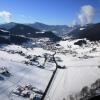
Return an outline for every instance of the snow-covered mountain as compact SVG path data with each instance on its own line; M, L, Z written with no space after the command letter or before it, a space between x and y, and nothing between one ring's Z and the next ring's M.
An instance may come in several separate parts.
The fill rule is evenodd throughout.
M17 23L11 22L9 23L1 24L0 27L1 28L8 30L14 27Z
M68 33L68 32L73 28L66 25L48 25L38 22L31 24L28 25L30 26L38 29L42 31L51 31L55 33L57 34L55 35L61 36Z
M58 36L54 34L56 33L50 32L52 31L47 31L43 32L35 28L33 28L27 25L21 24L17 24L16 26L8 30L12 33L10 34L17 35L21 35L31 38L43 38L41 37L45 38L45 37L50 39L54 41L58 41L62 39Z
M40 29L33 28L27 25L21 24L17 24L17 23L13 25L12 23L9 23L9 26L11 24L10 28L5 30L6 27L2 27L1 30L3 31L0 31L0 37L0 38L5 37L3 36L1 37L1 35L6 35L5 36L6 38L8 36L7 31L9 33L9 37L11 38L5 40L4 38L4 42L5 41L9 43L17 43L21 44L21 43L26 41L27 43L27 40L30 40L34 38L40 39L38 38L47 38L51 41L56 42L56 41L60 41L61 39L59 36L55 35L56 34L50 31L45 31L45 32L38 30ZM3 40L2 38L1 41L3 41Z
M0 29L0 44L10 44L14 43L15 44L21 44L25 42L28 42L30 39L26 37L21 36L13 34L11 34L11 32L6 30Z
M36 22L32 24L23 24L29 26L32 28L39 29L37 30L44 31L51 31L56 34L56 35L61 36L68 33L71 29L72 31L72 27L70 27L66 25L49 25L38 22ZM0 27L1 28L8 30L9 30L17 25L18 23L11 22L6 24L1 24Z
M96 23L98 24L91 24L84 26L75 28L74 30L68 33L68 36L70 36L74 38L86 38L90 40L100 40L100 33L99 35L100 31L100 23Z

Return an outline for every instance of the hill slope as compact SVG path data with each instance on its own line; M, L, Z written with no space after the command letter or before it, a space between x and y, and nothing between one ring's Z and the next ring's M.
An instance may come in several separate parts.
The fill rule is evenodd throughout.
M65 34L71 30L71 27L69 27L66 25L47 25L42 23L36 22L37 23L29 24L29 26L30 26L38 29L42 31L44 30L45 31L51 31L55 33L57 34L55 35L62 36L64 34Z
M71 36L75 38L86 38L90 40L100 40L100 23L96 24L88 25L82 28L77 28L71 32L70 31L69 36Z

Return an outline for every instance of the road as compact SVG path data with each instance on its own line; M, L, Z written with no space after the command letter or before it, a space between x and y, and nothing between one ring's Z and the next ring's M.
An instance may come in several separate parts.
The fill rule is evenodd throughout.
M66 83L67 75L67 69L58 69L54 78L50 87L44 100L62 100L66 97L63 97L64 95Z

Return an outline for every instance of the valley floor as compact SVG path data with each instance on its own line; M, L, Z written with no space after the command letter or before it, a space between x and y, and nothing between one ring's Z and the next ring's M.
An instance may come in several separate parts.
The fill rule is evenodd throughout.
M55 68L55 63L51 61L52 57L51 57L54 52L56 51L49 50L45 50L39 47L30 48L26 48L22 46L12 45L5 45L0 47L0 99L7 100L29 100L29 98L22 97L24 96L22 95L16 95L16 91L19 86L22 86L31 85L39 92L43 93L49 81L53 71ZM100 43L94 43L87 41L87 44L81 47L73 44L78 40L65 40L67 41L63 41L59 42L61 49L57 48L57 52L55 56L58 64L61 66L66 66L66 69L58 69L53 81L47 94L45 98L45 100L67 100L69 99L69 95L74 95L77 93L79 93L84 86L89 86L93 83L98 79L100 78L100 67L99 69L100 63ZM2 74L2 68L6 68L9 72L11 76L8 76L4 74ZM36 57L37 57L36 60L32 59ZM45 56L46 54L47 59L46 61Z
M100 64L100 45L98 44L99 46L95 45L96 46L91 45L91 42L89 45L88 43L86 47L82 46L84 47L75 46L73 43L76 41L69 41L69 42L64 41L59 43L65 48L63 49L68 50L69 45L70 46L69 51L67 51L71 53L67 53L64 55L58 54L57 57L60 57L62 60L63 61L58 64L62 66L65 65L66 67L66 69L58 69L58 70L51 86L49 91L48 92L46 97L45 100L72 100L68 98L70 95L74 96L79 93L82 89L82 88L86 86L90 87L92 83L93 83L97 80L100 79L100 67L99 69ZM96 51L92 51L94 47L95 49L96 47ZM75 99L74 97L74 100L78 100L80 99ZM100 92L99 93L100 95Z

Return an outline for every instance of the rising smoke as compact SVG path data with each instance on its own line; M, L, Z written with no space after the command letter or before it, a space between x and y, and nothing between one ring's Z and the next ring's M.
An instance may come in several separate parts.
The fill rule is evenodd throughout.
M91 23L95 14L95 8L93 6L89 5L84 5L86 6L82 6L80 12L79 16L78 14L78 18L79 20L81 25L83 26L83 25Z

